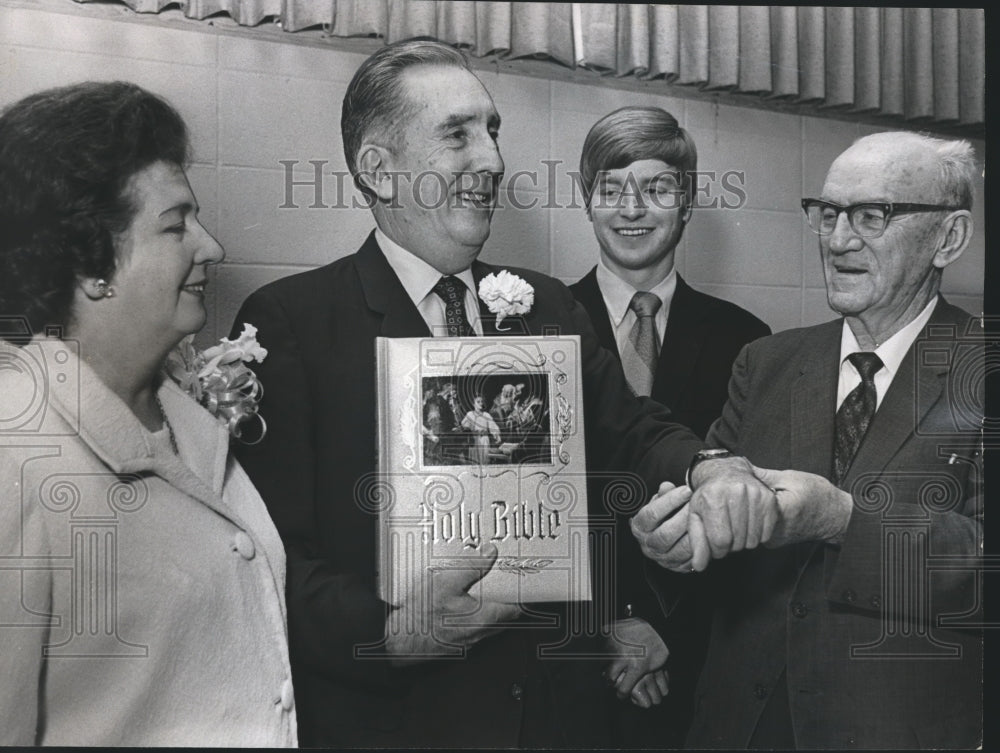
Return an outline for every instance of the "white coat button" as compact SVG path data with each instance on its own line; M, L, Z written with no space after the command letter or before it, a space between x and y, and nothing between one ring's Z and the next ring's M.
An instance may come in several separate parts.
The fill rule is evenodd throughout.
M280 700L282 708L286 711L291 711L294 705L294 699L293 688L291 680L285 680L281 687Z
M237 533L234 539L234 544L233 548L246 560L251 560L255 555L255 548L252 539L246 533L242 532Z

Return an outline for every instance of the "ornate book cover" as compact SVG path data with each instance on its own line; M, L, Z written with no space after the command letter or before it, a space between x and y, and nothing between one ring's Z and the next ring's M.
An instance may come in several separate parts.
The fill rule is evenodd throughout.
M496 564L481 582L481 597L506 602L573 601L591 599L582 389L578 336L458 338L377 338L379 474L371 498L379 509L379 597L393 604L428 570L460 569L492 542L500 552Z

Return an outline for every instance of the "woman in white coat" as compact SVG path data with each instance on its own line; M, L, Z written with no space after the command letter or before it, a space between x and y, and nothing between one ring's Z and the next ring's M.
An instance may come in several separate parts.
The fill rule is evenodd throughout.
M256 490L230 454L228 429L162 373L165 357L180 341L204 326L207 267L222 260L223 250L197 219L198 206L185 175L189 139L183 121L169 104L136 86L120 82L83 84L42 92L13 104L0 119L0 390L0 744L275 747L296 744L296 718L287 647L283 546Z

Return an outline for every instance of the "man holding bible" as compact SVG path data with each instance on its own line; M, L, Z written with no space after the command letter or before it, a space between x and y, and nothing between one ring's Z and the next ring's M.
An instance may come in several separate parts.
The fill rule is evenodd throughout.
M565 624L547 630L526 626L516 605L478 601L466 591L491 568L495 554L482 556L480 571L427 573L429 598L414 597L395 607L376 598L377 516L361 487L376 469L375 337L497 335L495 320L475 297L481 278L500 271L476 260L487 237L504 167L497 141L500 118L490 97L460 52L437 42L408 41L381 48L358 69L345 96L341 123L347 164L372 207L376 228L358 252L327 266L279 280L249 296L236 320L253 322L270 355L256 370L267 388L260 407L270 429L262 444L242 450L242 460L266 503L287 548L289 627L302 744L341 747L586 747L606 745L600 664L542 658L538 644L568 631ZM703 443L654 402L632 396L617 359L599 346L588 317L564 285L544 275L517 268L514 272L534 288L534 304L526 314L503 322L509 333L538 335L553 331L580 335L588 458L605 470L637 472L651 491L664 479L679 483ZM730 518L743 522L743 542L765 539L778 514L773 493L753 475L747 462L739 458L712 462L711 476L692 499L692 509L704 510L710 527ZM661 658L640 681L650 703L666 690ZM459 658L448 647L462 647Z

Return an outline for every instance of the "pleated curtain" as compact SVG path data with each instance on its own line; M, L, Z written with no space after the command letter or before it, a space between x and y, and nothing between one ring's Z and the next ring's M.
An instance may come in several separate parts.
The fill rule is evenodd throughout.
M721 92L729 91L862 113L892 116L916 123L976 126L985 121L985 14L983 9L927 8L748 6L456 1L435 0L182 0L180 6L187 17L202 19L224 12L246 27L276 21L287 33L320 27L330 37L382 37L386 42L426 35L466 49L474 56L548 59L568 67L583 67L606 75L665 80L673 84ZM134 11L156 13L177 0L123 0Z

